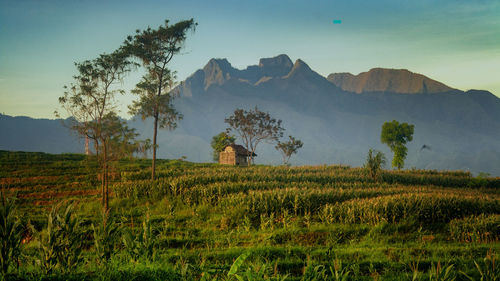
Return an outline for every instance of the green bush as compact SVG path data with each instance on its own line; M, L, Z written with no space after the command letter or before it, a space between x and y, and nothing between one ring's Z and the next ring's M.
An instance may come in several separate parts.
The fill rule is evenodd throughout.
M369 149L366 161L364 167L367 171L368 175L373 179L378 179L381 171L386 162L386 160L385 156L382 152L371 149Z

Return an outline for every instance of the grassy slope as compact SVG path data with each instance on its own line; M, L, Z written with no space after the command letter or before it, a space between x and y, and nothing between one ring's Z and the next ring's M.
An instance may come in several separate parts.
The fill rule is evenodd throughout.
M499 179L479 179L462 172L411 171L385 172L379 183L367 178L361 169L337 166L298 167L294 168L261 166L245 168L162 160L159 164L158 181L153 185L149 182L148 160L130 160L117 163L111 206L115 219L128 228L139 232L146 217L150 218L155 244L155 257L152 261L142 258L132 263L123 246L119 244L109 270L104 270L95 263L91 240L85 254L86 262L72 275L75 279L88 278L123 279L132 276L142 279L162 280L176 278L190 280L208 276L224 276L236 257L247 250L252 253L241 270L248 268L255 272L267 265L266 275L273 276L288 274L288 280L300 280L316 270L316 276L321 276L322 264L326 270L337 261L341 261L353 280L372 280L378 276L388 280L411 280L411 266L418 262L418 271L427 274L438 264L453 264L457 280L464 280L461 270L479 279L474 260L483 266L483 257L500 251L500 204ZM99 218L100 206L98 183L93 174L93 164L88 162L80 155L58 155L0 152L0 181L9 194L16 194L21 211L37 228L42 229L46 222L46 215L52 206L67 200L76 202L78 216L86 219L86 229ZM25 277L29 272L39 274L30 255L36 252L36 240L24 245L25 258L21 271ZM71 276L56 274L52 278L67 279Z

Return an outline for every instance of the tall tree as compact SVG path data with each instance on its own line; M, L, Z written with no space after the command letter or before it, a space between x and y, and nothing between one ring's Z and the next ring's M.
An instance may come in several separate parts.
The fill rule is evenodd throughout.
M289 136L289 140L285 142L278 141L277 145L275 147L281 154L283 158L283 164L287 166L292 155L297 153L298 149L299 149L303 146L303 142L291 136Z
M129 128L124 120L121 120L114 111L104 117L102 124L102 133L100 137L100 144L102 152L99 158L103 170L102 175L104 182L104 188L103 192L104 200L104 210L107 211L109 206L109 177L111 169L113 168L112 164L117 160L132 156L134 152L137 152L143 142L134 140L138 135L133 128Z
M231 135L230 135L226 132L221 132L213 137L211 142L211 146L213 150L213 158L214 162L218 162L219 160L219 155L224 149L227 146L235 143L235 137Z
M123 121L118 118L115 112L116 108L115 96L125 92L115 86L122 82L124 77L130 70L133 64L127 57L128 55L119 51L109 54L102 54L98 58L74 64L79 72L74 77L75 81L69 87L65 86L66 91L63 96L59 98L59 102L70 117L70 128L83 137L87 137L94 142L95 154L99 163L101 182L102 204L104 209L108 209L108 189L109 161L118 155L117 151L123 151L125 143L129 144L135 136L133 130L125 126ZM59 116L58 111L55 116Z
M171 91L174 85L174 76L168 71L167 75L163 79L163 85L161 86L167 94L158 95L158 86L149 73L145 75L132 91L133 94L138 95L138 100L133 101L129 108L129 113L134 116L139 115L144 121L149 117L154 117L155 131L153 140L153 144L148 145L153 149L153 165L155 167L157 143L156 145L157 128L165 128L169 130L174 130L177 126L177 120L182 119L182 114L175 110L173 103L173 99L175 98L175 94Z
M247 159L249 165L252 164L253 156L259 143L263 141L276 141L283 136L284 127L283 129L281 126L282 121L272 118L269 113L260 111L256 106L255 109L247 111L242 109L236 109L232 116L224 120L229 126L227 129L227 133L234 131L239 135L248 152Z
M143 77L143 81L137 85L136 92L141 97L132 107L130 111L140 113L143 118L149 117L153 117L154 123L153 142L152 181L155 177L157 141L158 127L172 129L176 128L176 121L182 116L176 111L175 111L171 102L173 97L171 90L172 89L174 76L168 68L168 64L176 54L178 54L182 48L187 36L187 32L195 29L196 24L192 18L169 26L169 20L166 20L164 25L154 29L148 28L144 30L137 30L135 36L128 36L124 44L123 48L126 52L140 60L148 73Z
M392 162L392 167L396 167L400 170L404 165L404 161L407 154L407 150L406 143L412 141L413 137L414 129L414 125L406 123L400 123L394 119L392 122L385 122L382 127L381 136L381 142L388 145L391 150L394 154Z

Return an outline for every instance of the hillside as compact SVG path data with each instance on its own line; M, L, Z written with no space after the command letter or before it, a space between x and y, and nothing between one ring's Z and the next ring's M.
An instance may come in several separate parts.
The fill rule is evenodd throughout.
M446 267L453 265L449 273L458 279L465 273L477 280L481 277L473 262L485 269L489 262L486 258L498 258L500 230L499 178L475 178L466 172L407 171L385 171L377 181L367 176L363 169L336 165L295 167L254 166L247 168L171 160L158 160L157 182L150 182L150 160L137 159L122 161L114 165L110 217L107 224L115 239L105 243L111 247L110 262L103 266L94 240L102 224L99 181L94 174L95 163L81 155L56 155L0 151L0 183L8 196L16 196L18 209L37 231L48 232L48 214L53 206L59 206L59 213L64 212L67 205L73 203L72 219L83 222L76 230L86 235L82 243L82 258L75 269L68 271L57 263L49 277L59 280L190 280L235 280L226 276L236 258L245 252L249 256L238 271L262 277L255 280L283 280L278 277L288 275L287 280L325 280L320 276L334 278L328 268L336 266L338 272L345 268L351 280L372 280L375 274L383 280L411 280L415 271L427 281L440 264ZM12 275L10 280L39 280L46 276L37 260L40 254L37 235L25 236L18 276ZM73 257L74 251L55 247L53 252ZM57 227L50 232L57 238ZM419 267L412 268L418 260Z
M0 114L0 150L23 151L55 153L74 152L84 152L84 145L77 135L64 126L64 120L60 119L55 120L47 119L35 119L24 116L18 116L16 117Z

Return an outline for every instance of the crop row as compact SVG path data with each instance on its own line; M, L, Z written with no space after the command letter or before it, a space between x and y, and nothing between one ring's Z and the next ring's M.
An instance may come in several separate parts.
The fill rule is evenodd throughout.
M453 219L462 218L472 215L485 214L496 214L500 213L500 202L497 200L486 200L478 198L467 198L455 196L437 196L434 194L403 194L397 195L372 198L359 198L344 202L340 202L332 204L326 204L320 214L326 222L357 223L367 223L376 224L382 222L387 222L396 223L407 220L413 220L422 225L428 225L438 223L447 223Z

